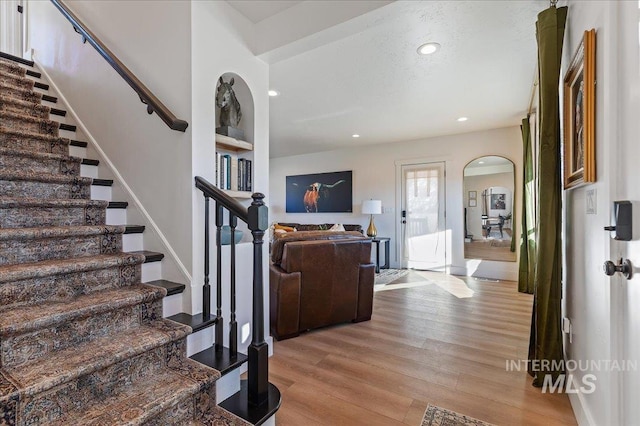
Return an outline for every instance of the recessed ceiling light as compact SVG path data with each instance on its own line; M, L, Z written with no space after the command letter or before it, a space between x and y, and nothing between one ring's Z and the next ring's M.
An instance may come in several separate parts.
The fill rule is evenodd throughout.
M352 137L354 138L358 138L361 136L358 134L353 134Z
M280 93L278 91L274 90L270 90L269 89L268 94L270 97L275 97L279 95Z
M422 55L427 55L432 54L439 50L441 46L440 45L439 43L433 42L429 42L420 46L417 50L418 53Z
M466 117L460 117L456 120L459 122L464 122L468 120L468 118Z
M484 164L484 161L478 161L479 164Z

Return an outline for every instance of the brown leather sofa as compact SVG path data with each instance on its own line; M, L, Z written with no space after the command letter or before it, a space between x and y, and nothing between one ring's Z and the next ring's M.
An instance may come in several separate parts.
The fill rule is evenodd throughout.
M370 320L372 312L374 277L375 265L370 261L371 251L371 240L357 232L304 231L289 233L275 240L272 249L272 263L270 267L270 319L271 333L276 339L281 340L297 336L303 331L346 322L357 322Z
M317 224L309 224L291 223L287 223L279 222L278 224L282 226L286 226L294 228L298 231L325 231L329 229L334 225L333 223ZM362 226L358 224L343 224L345 231L356 231L362 234L363 233Z

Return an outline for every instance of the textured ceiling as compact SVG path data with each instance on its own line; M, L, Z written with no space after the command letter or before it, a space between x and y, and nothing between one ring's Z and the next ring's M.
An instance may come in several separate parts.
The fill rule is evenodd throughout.
M535 28L536 14L549 6L546 1L539 0L514 1L398 1L317 33L326 42L270 65L270 86L282 94L270 100L270 146L272 157L329 150L347 146L414 140L441 135L518 125L528 106L536 60ZM421 56L416 53L417 47L428 40L442 44L441 50L434 55ZM455 120L466 115L470 120L460 123ZM362 135L357 140L350 136L355 133Z

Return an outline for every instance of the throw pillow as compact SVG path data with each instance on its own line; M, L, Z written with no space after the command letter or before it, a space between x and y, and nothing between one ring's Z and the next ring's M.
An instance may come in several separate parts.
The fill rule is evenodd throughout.
M335 224L328 230L331 231L335 231L333 232L340 231L345 231L345 229L343 225L341 224Z
M295 232L296 230L295 228L287 226L280 225L276 223L275 225L274 223L274 228L275 232Z

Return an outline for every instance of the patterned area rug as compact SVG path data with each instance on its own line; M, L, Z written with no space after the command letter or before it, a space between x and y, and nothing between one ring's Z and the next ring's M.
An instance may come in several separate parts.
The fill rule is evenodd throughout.
M375 274L375 279L374 286L384 285L388 284L402 277L406 276L410 271L406 269L381 269L379 273Z
M421 426L493 426L492 424L467 416L436 406L428 405L426 412L425 412Z

